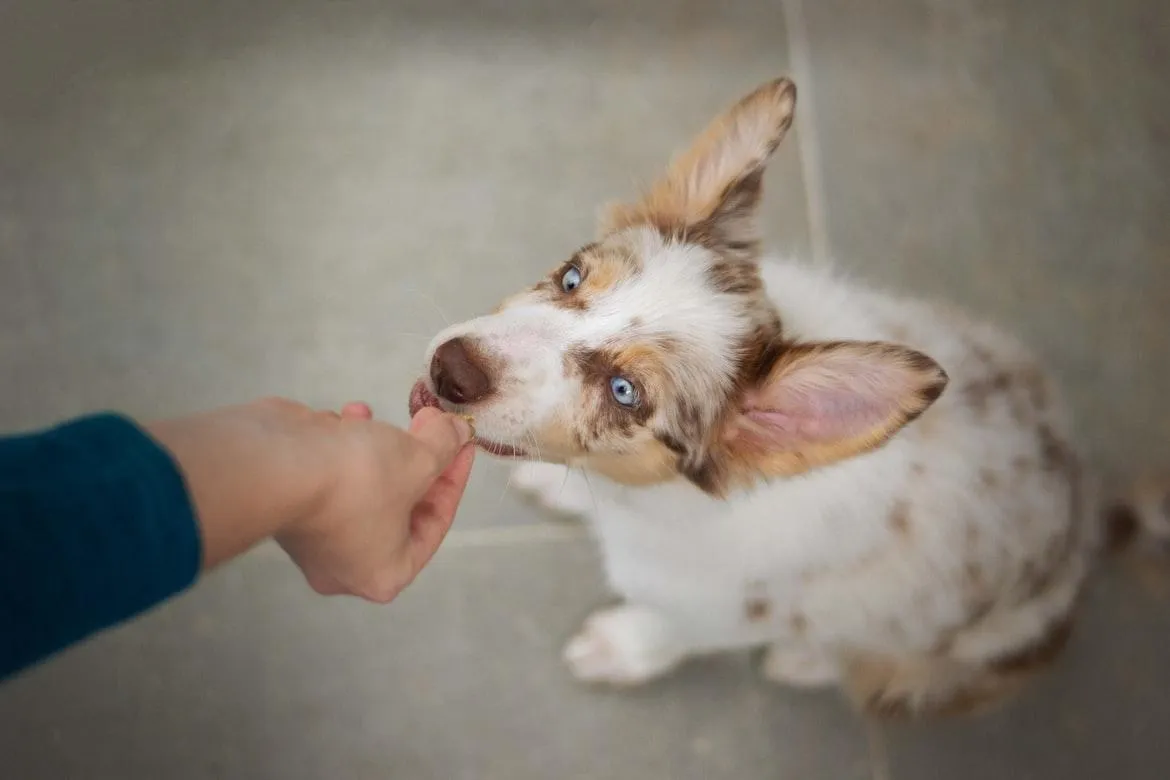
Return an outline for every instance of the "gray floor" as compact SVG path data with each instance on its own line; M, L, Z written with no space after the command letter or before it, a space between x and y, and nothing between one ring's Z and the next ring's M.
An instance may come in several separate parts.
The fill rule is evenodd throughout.
M169 414L275 392L326 405L362 397L399 422L425 340L447 320L478 312L560 260L590 232L599 202L629 192L714 112L762 79L788 71L802 86L799 128L769 175L769 232L778 249L811 254L902 290L952 298L1017 328L1065 378L1102 469L1112 476L1170 463L1170 372L1165 361L1170 304L1170 14L1159 0L842 0L636 3L432 2L8 0L0 5L0 429L26 428L98 406L146 416ZM11 778L485 779L886 778L1161 778L1170 774L1170 582L1163 572L1120 566L1102 576L1080 636L1057 672L1006 713L971 723L881 729L855 719L835 697L794 694L760 684L747 657L704 662L642 692L612 695L576 688L558 665L559 644L604 593L591 547L575 526L548 522L507 492L502 468L483 459L455 536L413 589L388 609L314 598L275 549L264 548L167 606L0 688L0 772Z

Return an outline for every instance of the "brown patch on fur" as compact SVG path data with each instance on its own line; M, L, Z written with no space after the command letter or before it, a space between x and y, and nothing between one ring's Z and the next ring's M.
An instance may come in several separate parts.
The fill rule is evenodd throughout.
M1048 471L1064 473L1075 467L1076 458L1070 447L1058 437L1049 425L1041 424L1038 429L1038 434L1040 445L1040 461L1042 468Z
M1073 550L1071 533L1065 532L1055 536L1047 542L1037 559L1025 563L1021 573L1019 602L1025 602L1040 596L1049 590L1061 574L1065 573L1065 564Z
M590 454L573 460L572 464L581 466L608 478L617 483L629 486L646 486L662 483L677 478L678 457L660 442L653 438L639 444L633 452Z
M985 587L986 582L982 567L977 562L969 562L965 565L964 572L967 584L974 589L980 590Z
M1012 459L1011 466L1011 470L1018 475L1021 475L1036 468L1036 464L1034 460L1027 456L1017 456Z
M533 433L539 445L539 454L546 459L593 471L618 483L633 486L648 486L678 478L678 458L646 429L639 429L635 422L629 422L629 416L620 414L629 411L608 399L608 390L606 398L594 397L592 402L601 404L602 411L586 418L585 429L580 428L581 420L562 417L554 418Z
M926 470L925 466L921 463L913 463L910 468L911 473L916 477L920 477L924 475Z
M599 254L595 252L581 261L584 277L581 285L575 292L575 297L590 301L598 294L608 291L624 280L630 277L636 270L630 260L614 252Z
M708 276L711 285L717 292L730 295L752 295L762 291L763 284L757 263L735 260L719 260L711 265L708 270Z
M1030 402L1033 408L1041 411L1046 410L1050 402L1050 393L1046 377L1039 369L1034 367L1023 370L1020 374L1020 383L1026 391Z
M758 623L768 620L772 613L772 604L766 583L758 580L748 581L746 588L747 593L744 600L744 617L750 623Z
M998 604L994 597L984 592L977 591L972 593L972 601L967 618L967 627L976 625L982 621L995 610Z
M989 411L991 398L1003 398L1007 403L1009 412L1017 425L1024 426L1032 424L1038 413L1046 409L1050 402L1050 393L1046 377L1038 367L1030 365L1015 366L1010 369L997 369L991 361L991 353L984 353L979 359L988 373L980 378L968 382L963 389L963 396L969 407L978 414L985 414Z
M964 539L966 546L971 547L979 543L980 533L977 525L971 523L966 526L964 534Z
M937 656L917 657L898 660L863 655L854 657L846 666L845 686L855 704L864 712L878 718L896 720L931 717L960 717L983 713L1002 703L1019 689L1021 680L1019 675L1006 675L970 667L960 662Z
M1031 675L1051 665L1059 656L1067 645L1073 631L1073 618L1069 615L1051 624L1042 635L1026 646L1001 657L992 662L990 668L997 673L1004 675Z
M534 438L539 444L539 455L543 458L559 462L567 462L584 454L581 446L580 435L572 428L572 421L563 417L557 417L550 420L534 432Z
M759 596L746 598L744 605L744 615L747 621L751 623L757 623L766 621L771 616L772 606L771 601L765 597Z
M671 240L690 240L731 255L754 256L758 236L750 217L760 196L763 168L792 123L796 99L796 86L787 79L778 79L762 85L715 119L687 150L673 160L664 176L649 189L637 204L612 207L603 227L604 231L615 232L631 227L649 226Z
M738 352L741 356L739 374L736 378L736 383L741 392L745 392L768 376L769 370L789 345L782 337L782 326L778 313L770 305L766 316L761 319L751 333L744 337L739 346Z
M901 537L909 537L912 531L911 522L911 513L909 503L904 500L899 500L895 504L889 516L889 524L894 533Z
M794 612L789 618L789 628L796 634L801 634L805 633L808 627L808 621L806 616L800 612Z
M615 245L589 244L583 247L542 281L533 286L529 294L533 293L561 308L580 311L588 309L598 297L624 280L632 277L640 271L640 262L635 254L619 242ZM563 289L563 277L573 268L579 271L582 278L580 284L570 292ZM513 301L523 296L516 296L498 307L497 311L504 309Z
M998 487L1000 482L999 477L996 473L989 468L984 468L980 470L980 481L984 488L989 489L994 489Z
M726 461L720 459L722 442L717 438L721 427L720 416L728 413L725 401L717 398L690 399L683 397L677 399L673 412L655 434L665 446L679 457L678 468L692 483L712 494L720 495L730 487L726 478ZM741 361L741 376L726 392L730 393L746 384L745 376L753 376L760 357L780 335L780 320L774 309L761 295L747 299L754 308L749 314L757 323L751 332L742 339L736 351Z
M979 414L984 414L988 411L990 399L996 395L1004 393L1011 387L1011 376L1003 371L969 382L962 390L963 396L967 404Z
M668 379L668 360L675 347L669 339L661 339L656 342L640 342L627 347L611 349L569 349L564 356L565 375L580 375L592 413L585 416L586 424L580 434L580 449L589 451L591 442L605 439L608 434L629 437L637 426L645 425L654 414L656 401L664 392L664 386ZM619 405L611 396L609 381L613 376L622 376L634 384L640 396L638 405L628 407Z
M990 367L994 362L994 357L991 351L982 345L977 343L971 342L970 347L971 351L975 358L985 367Z

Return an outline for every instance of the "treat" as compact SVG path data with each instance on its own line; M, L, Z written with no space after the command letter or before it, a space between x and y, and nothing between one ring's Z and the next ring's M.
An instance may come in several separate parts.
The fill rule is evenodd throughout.
M460 414L459 417L466 421L468 425L471 430L471 438L473 439L476 437L475 420L473 415L467 414Z

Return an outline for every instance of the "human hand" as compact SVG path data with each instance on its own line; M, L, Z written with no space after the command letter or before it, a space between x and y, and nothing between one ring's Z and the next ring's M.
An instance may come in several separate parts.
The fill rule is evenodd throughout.
M372 420L368 406L351 404L342 409L340 424L342 451L339 476L319 510L279 533L276 539L304 573L311 587L325 595L353 594L382 604L391 601L412 581L437 551L452 523L470 475L475 452L468 423L434 409L423 409L413 418L408 432Z
M415 416L408 431L374 419L365 404L346 404L341 413L316 411L292 401L272 399L151 425L147 429L173 455L185 477L202 531L204 569L241 554L260 540L273 536L303 571L311 587L323 594L349 594L382 603L392 600L430 560L449 529L468 479L474 456L470 428L464 420L427 408Z

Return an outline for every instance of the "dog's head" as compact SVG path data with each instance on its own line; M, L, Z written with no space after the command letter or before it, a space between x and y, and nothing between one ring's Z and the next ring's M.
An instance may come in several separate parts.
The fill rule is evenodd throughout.
M932 360L907 348L878 343L794 343L784 337L780 316L768 299L757 267L759 236L755 223L765 165L791 125L797 93L793 84L782 78L759 87L717 118L638 203L610 208L597 241L585 245L535 286L504 301L494 313L448 328L437 336L427 353L427 374L412 390L411 408L434 405L474 415L480 447L499 455L537 458L587 467L625 484L648 484L684 477L714 495L763 477L790 475L877 447L939 397L947 377Z

